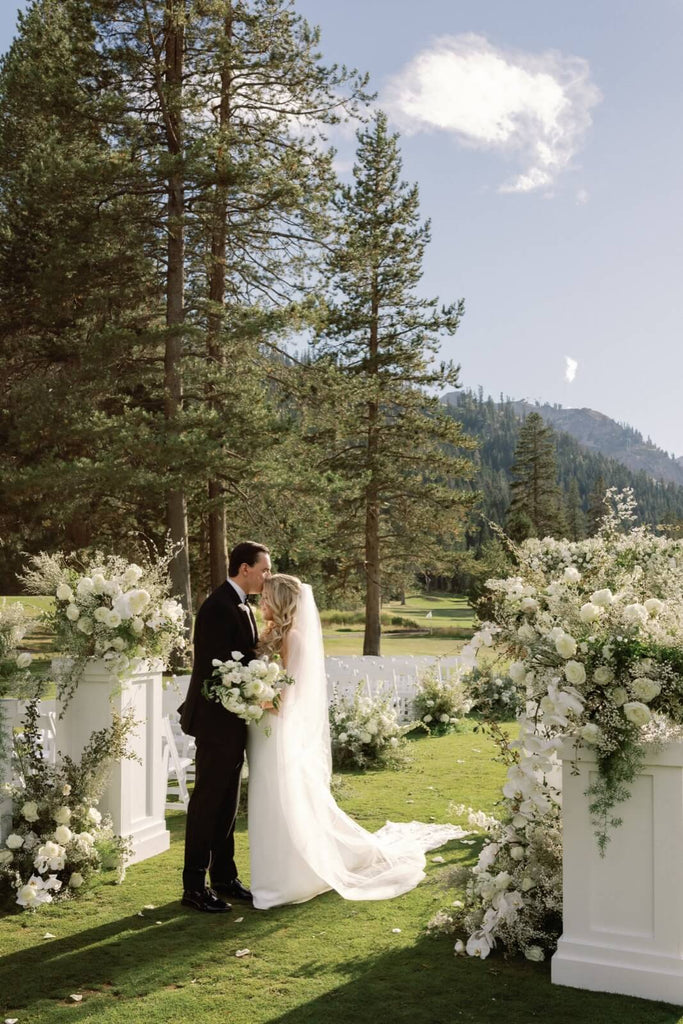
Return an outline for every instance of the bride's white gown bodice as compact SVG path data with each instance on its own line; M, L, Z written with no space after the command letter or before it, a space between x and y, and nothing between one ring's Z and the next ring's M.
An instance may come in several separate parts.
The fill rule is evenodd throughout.
M394 897L415 887L424 876L425 852L466 833L453 825L388 824L377 833L369 833L350 818L335 802L329 788L331 766L326 681L319 619L310 588L304 584L290 641L287 671L295 677L295 684L286 690L279 714L266 713L260 723L248 727L247 750L249 769L248 796L248 824L251 867L251 889L257 910L304 901L332 888L349 900L374 900Z

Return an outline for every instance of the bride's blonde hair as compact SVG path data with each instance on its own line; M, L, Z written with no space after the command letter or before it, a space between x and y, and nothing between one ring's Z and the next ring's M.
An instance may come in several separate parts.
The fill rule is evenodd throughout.
M270 607L272 618L267 621L266 629L259 643L259 653L271 656L279 653L286 637L292 627L302 583L296 576L278 573L266 578L261 596Z

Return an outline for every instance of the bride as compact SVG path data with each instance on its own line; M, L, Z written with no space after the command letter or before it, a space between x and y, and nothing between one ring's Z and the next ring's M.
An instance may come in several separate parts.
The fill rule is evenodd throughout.
M290 575L276 574L265 580L260 608L268 625L260 644L260 654L278 655L295 683L285 689L278 713L266 713L260 722L248 726L247 753L249 766L248 821L253 903L258 910L286 904L303 902L332 889L348 900L374 900L390 898L412 890L425 876L425 851L466 834L454 825L388 824L376 834L368 833L338 807L330 792L331 762L327 687L320 620L311 587Z

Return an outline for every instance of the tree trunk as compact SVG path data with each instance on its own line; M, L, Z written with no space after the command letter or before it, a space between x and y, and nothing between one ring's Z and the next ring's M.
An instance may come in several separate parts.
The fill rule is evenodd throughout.
M371 499L367 503L366 514L365 550L366 590L365 617L365 627L363 651L364 655L380 655L381 627L380 548L379 543L379 502Z
M209 276L209 298L211 303L208 324L207 346L210 361L214 366L225 368L225 354L220 337L223 321L223 309L225 297L226 254L229 172L229 155L228 140L224 138L218 148L216 174L216 182L212 222L211 257ZM228 578L227 528L222 486L219 480L208 480L208 490L210 502L209 524L209 558L212 588L216 588ZM219 127L222 132L228 128L230 121L230 96L232 80L231 69L222 63L219 117ZM226 41L232 38L232 7L223 22ZM210 395L209 400L220 411L220 403Z
M183 352L184 294L184 185L182 169L179 164L182 154L180 90L182 86L184 37L183 20L172 0L167 12L167 22L165 79L169 98L166 130L169 151L175 158L168 181L167 225L168 231L167 256L167 303L166 320L167 328L164 367L165 402L164 407L166 425L169 435L178 429L178 420L183 404L181 365ZM180 486L171 488L166 494L167 524L176 553L169 567L174 594L179 597L185 611L187 624L191 625L192 611L187 513L184 489Z
M379 435L378 436L379 402L373 399L368 405L368 464L370 471L370 479L366 493L365 560L366 582L365 625L363 655L380 655L381 631L381 557L379 536L380 518L380 497L377 484ZM378 318L377 285L375 280L372 300L369 351L369 371L372 377L377 374L378 338Z

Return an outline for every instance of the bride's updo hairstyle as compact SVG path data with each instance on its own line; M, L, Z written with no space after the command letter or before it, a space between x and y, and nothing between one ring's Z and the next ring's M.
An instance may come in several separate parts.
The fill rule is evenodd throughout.
M280 652L283 643L292 626L302 583L296 576L278 573L265 578L262 594L262 598L270 608L271 614L266 630L259 643L259 653L271 656Z

